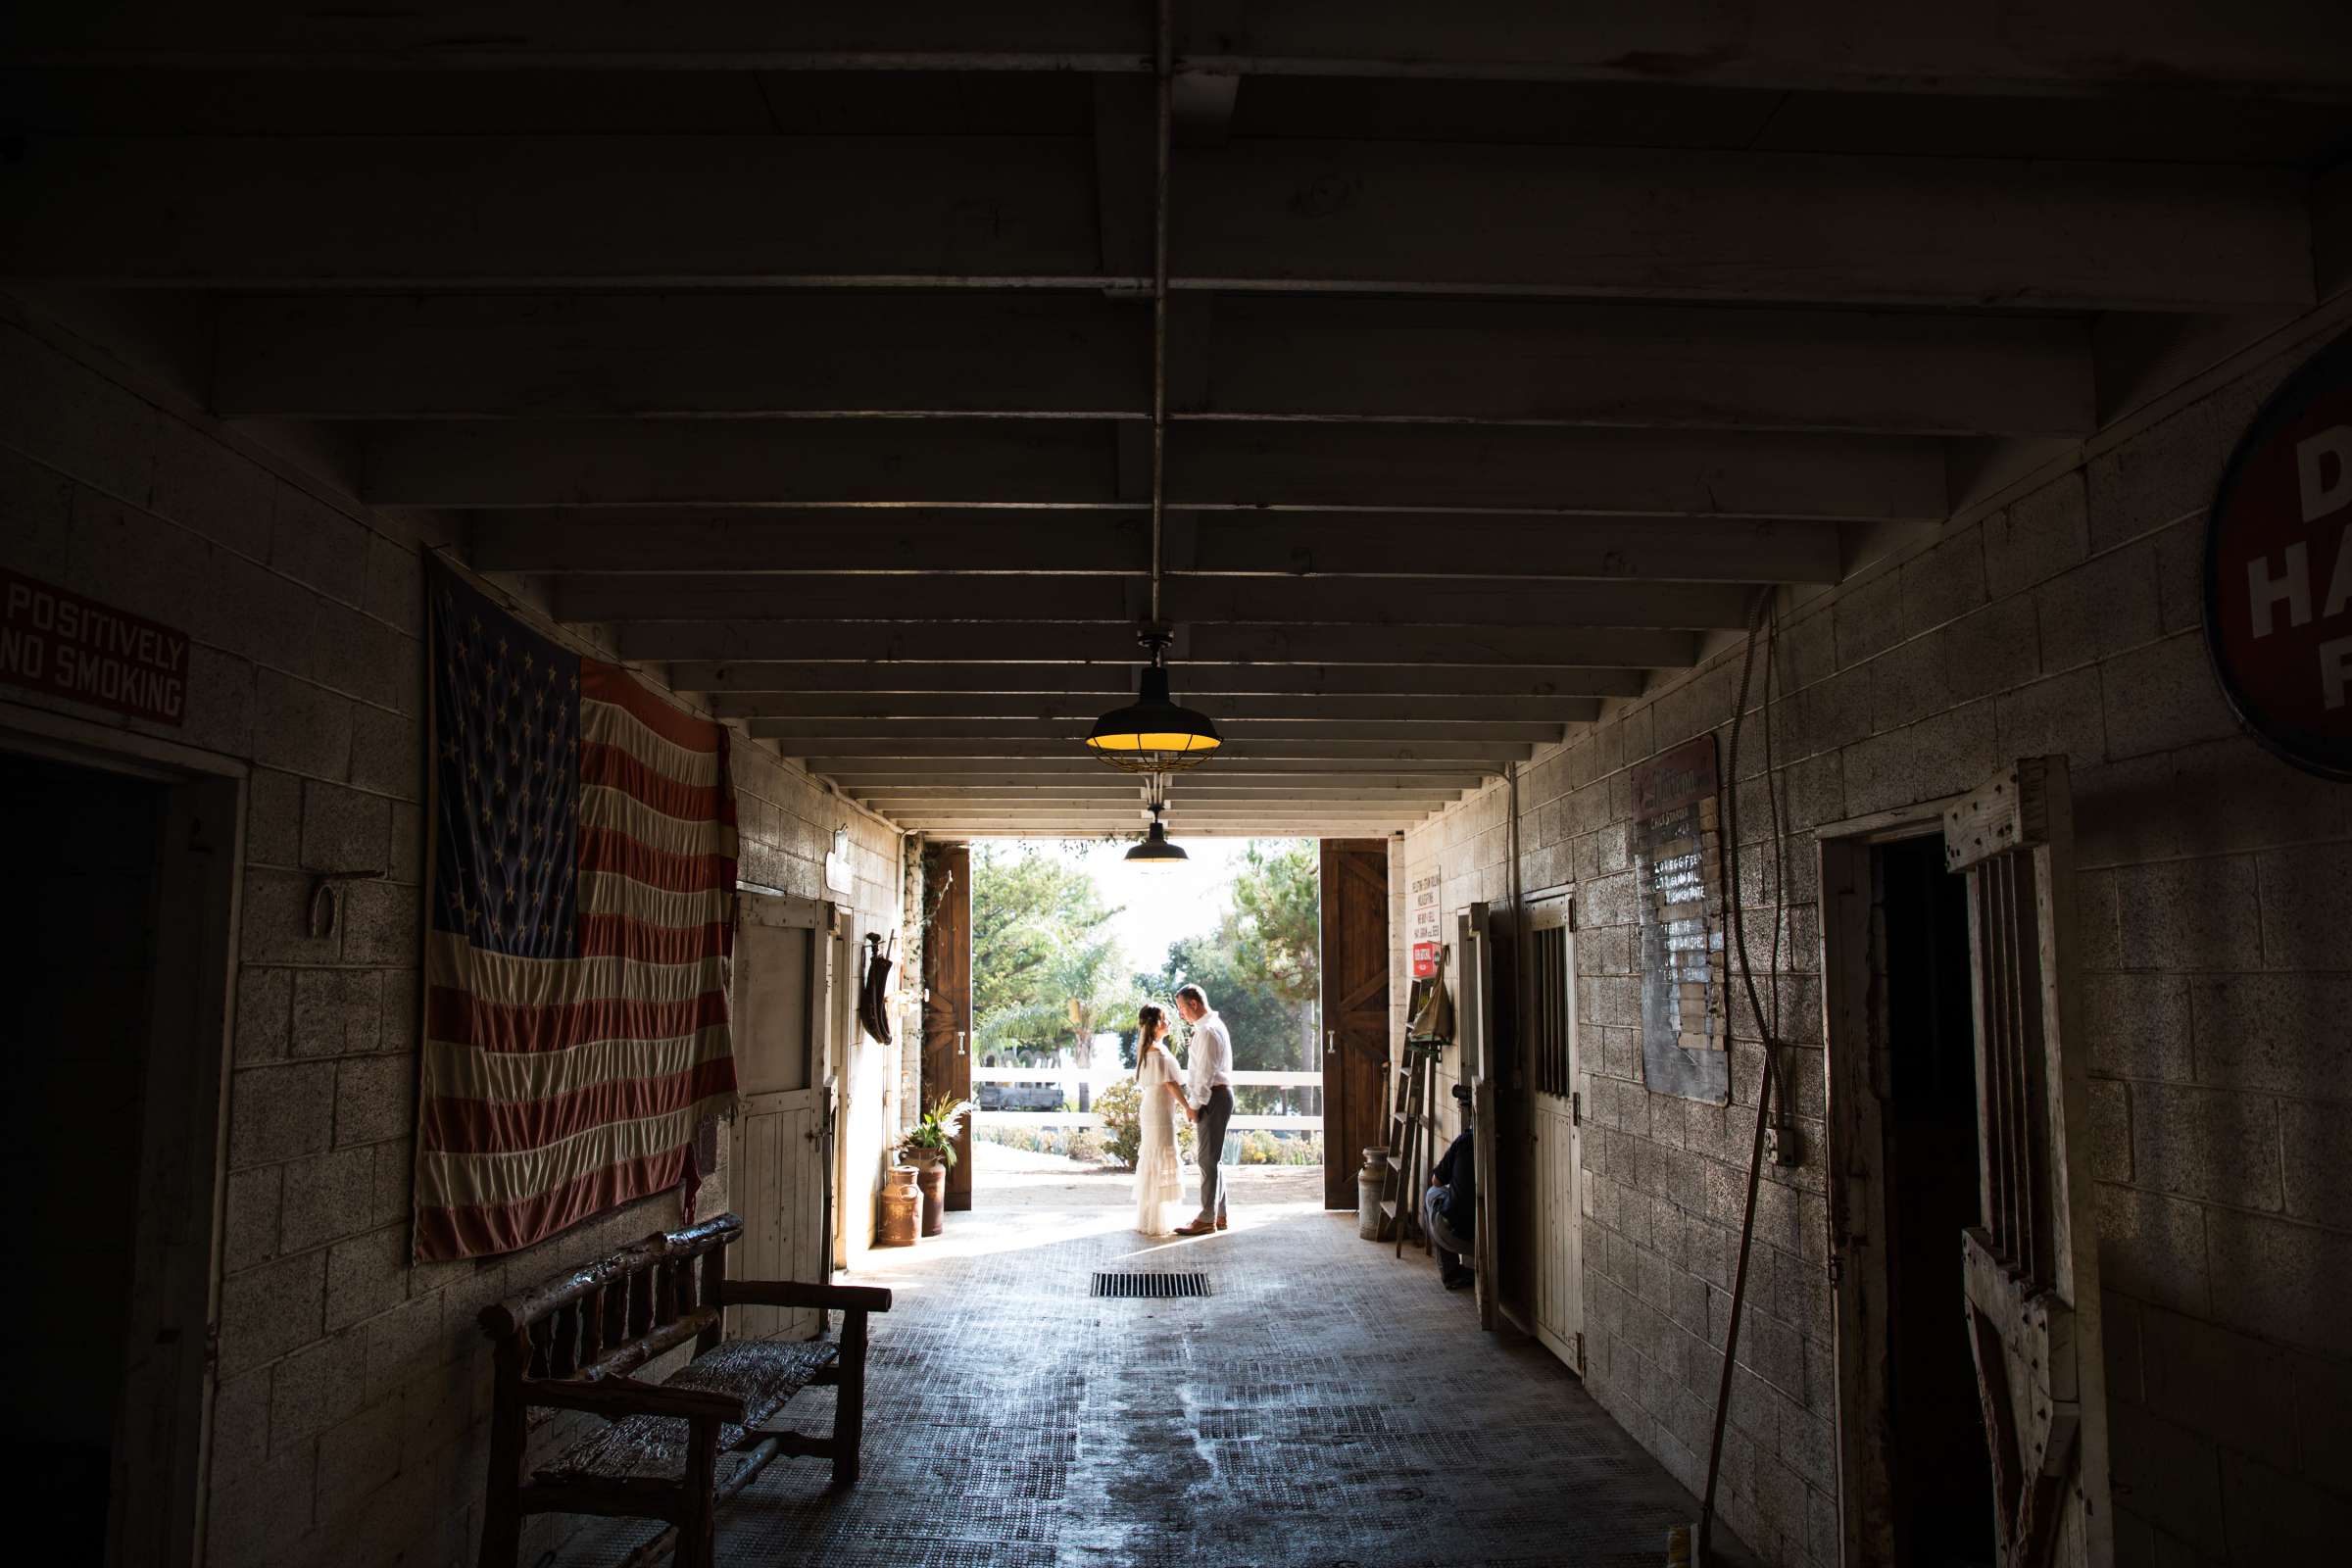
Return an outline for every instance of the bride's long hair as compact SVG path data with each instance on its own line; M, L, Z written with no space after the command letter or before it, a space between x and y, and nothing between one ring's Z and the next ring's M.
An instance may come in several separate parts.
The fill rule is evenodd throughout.
M1140 1006L1138 1016L1139 1040L1137 1052L1137 1070L1139 1077L1144 1069L1149 1051L1155 1042L1160 1028L1165 1022L1166 1014L1162 1007L1153 1004L1145 1004Z

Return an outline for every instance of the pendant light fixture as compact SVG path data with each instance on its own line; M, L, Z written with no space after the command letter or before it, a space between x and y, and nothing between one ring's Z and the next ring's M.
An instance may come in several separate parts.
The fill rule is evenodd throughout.
M1086 740L1089 751L1105 763L1126 772L1157 774L1185 770L1208 760L1222 744L1222 738L1209 716L1173 703L1163 655L1170 636L1164 627L1151 627L1142 634L1141 641L1152 653L1152 663L1144 670L1138 701L1100 716Z
M1164 659L1173 634L1161 620L1162 544L1166 491L1165 434L1166 430L1169 180L1172 111L1172 5L1159 5L1156 61L1158 95L1154 250L1151 502L1150 617L1139 638L1151 654L1137 702L1101 716L1085 743L1096 758L1122 771L1162 775L1197 766L1224 744L1213 722L1204 714L1173 703ZM1153 807L1155 822L1147 843L1166 843ZM1183 852L1166 845L1176 858Z
M1161 869L1189 861L1187 852L1167 838L1160 816L1163 807L1155 801L1150 808L1152 820L1146 836L1126 853L1124 859L1127 863L1152 869Z

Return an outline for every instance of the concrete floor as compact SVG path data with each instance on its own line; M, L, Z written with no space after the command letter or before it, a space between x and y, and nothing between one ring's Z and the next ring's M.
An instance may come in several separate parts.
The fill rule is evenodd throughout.
M1549 1354L1527 1341L1480 1334L1470 1295L1441 1290L1429 1259L1358 1240L1353 1214L1322 1212L1312 1169L1237 1172L1234 1229L1222 1236L1151 1244L1129 1231L1125 1179L991 1163L973 1212L950 1216L948 1235L905 1251L879 1252L858 1281L894 1287L896 1309L875 1321L863 1482L848 1496L828 1494L822 1461L778 1460L720 1514L722 1563L891 1568L1187 1564L1340 1568L1420 1564L1661 1564L1669 1524L1695 1518L1695 1501L1612 1422ZM1203 1300L1100 1300L1087 1294L1094 1270L1204 1270L1215 1295ZM563 1563L617 1564L646 1531L600 1523L570 1540ZM831 1395L816 1390L791 1407L804 1430L825 1429Z

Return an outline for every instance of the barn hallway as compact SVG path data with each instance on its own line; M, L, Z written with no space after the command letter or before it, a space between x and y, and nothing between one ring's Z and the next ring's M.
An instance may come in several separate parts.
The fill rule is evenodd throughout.
M1669 1524L1694 1518L1695 1502L1547 1353L1525 1339L1481 1335L1471 1296L1442 1291L1427 1257L1359 1240L1352 1216L1312 1201L1240 1204L1234 1230L1216 1238L1140 1245L1121 1206L1004 1207L950 1216L948 1236L910 1250L879 1252L860 1282L889 1285L897 1305L874 1322L863 1480L848 1496L830 1494L819 1461L772 1463L719 1517L719 1563L864 1568L1028 1568L1102 1564L1314 1565L1658 1564ZM1103 1300L1088 1295L1095 1270L1204 1271L1213 1294L1205 1300ZM612 1568L651 1535L644 1525L586 1523L556 1561L564 1568ZM803 1431L823 1431L830 1396L816 1392L785 1412ZM1750 1561L1724 1532L1728 1561Z

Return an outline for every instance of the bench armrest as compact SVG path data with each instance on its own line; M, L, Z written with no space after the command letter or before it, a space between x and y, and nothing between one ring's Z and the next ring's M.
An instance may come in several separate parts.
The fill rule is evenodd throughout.
M886 1313L892 1306L892 1293L886 1288L777 1281L759 1281L728 1278L717 1283L721 1304L814 1308Z
M521 1400L528 1405L583 1411L616 1420L635 1415L712 1419L740 1425L746 1420L746 1402L738 1396L709 1391L657 1386L623 1378L592 1383L554 1379L524 1379L520 1388Z

